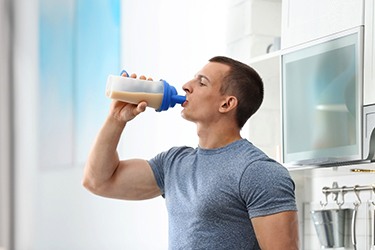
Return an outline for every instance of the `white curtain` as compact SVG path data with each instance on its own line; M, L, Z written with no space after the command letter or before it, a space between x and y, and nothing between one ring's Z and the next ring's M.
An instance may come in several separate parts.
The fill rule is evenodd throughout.
M0 0L0 250L7 250L13 248L13 239L12 232L13 218L12 185L12 168L12 154L12 129L13 125L12 118L12 90L11 80L12 62L11 58L12 54L12 15L11 0Z

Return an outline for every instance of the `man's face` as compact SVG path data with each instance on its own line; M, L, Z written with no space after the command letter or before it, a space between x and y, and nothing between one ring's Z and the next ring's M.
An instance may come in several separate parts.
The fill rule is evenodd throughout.
M187 101L183 105L184 108L181 113L184 118L190 121L201 123L213 123L219 114L219 109L226 97L220 93L220 89L223 78L229 70L229 66L219 63L213 62L209 62L198 72L192 80L183 85L183 88L186 93Z

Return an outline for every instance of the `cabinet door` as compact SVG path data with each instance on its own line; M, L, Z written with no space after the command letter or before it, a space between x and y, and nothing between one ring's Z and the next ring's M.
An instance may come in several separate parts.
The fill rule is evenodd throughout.
M351 28L356 26L363 25L363 20L364 0L332 0L328 1L324 0L317 0L313 1L305 0L287 0L282 2L282 48L286 48L328 35Z
M364 105L375 104L375 44L375 4L373 0L365 0L365 19L364 17L365 24L364 59Z

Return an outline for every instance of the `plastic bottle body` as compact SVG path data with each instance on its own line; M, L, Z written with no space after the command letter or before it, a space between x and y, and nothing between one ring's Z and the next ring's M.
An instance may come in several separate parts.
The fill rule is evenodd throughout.
M177 95L177 92L173 86L171 86L166 82L162 80L158 81L143 80L119 76L111 75L107 79L106 94L109 98L134 104L138 104L139 102L143 101L147 102L148 106L153 108L157 111L161 111L166 110L170 107L174 107L177 102L181 104L185 101L185 97Z

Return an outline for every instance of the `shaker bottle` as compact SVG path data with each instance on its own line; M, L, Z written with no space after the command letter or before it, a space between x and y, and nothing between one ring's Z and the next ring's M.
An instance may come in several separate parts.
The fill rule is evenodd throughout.
M176 89L172 86L168 84L165 80L156 81L144 80L120 76L113 75L109 75L106 86L106 96L113 99L130 103L137 104L142 101L147 102L147 106L154 108L158 112L166 110L170 107L174 107L176 103L183 104L187 98L184 96L178 95Z

